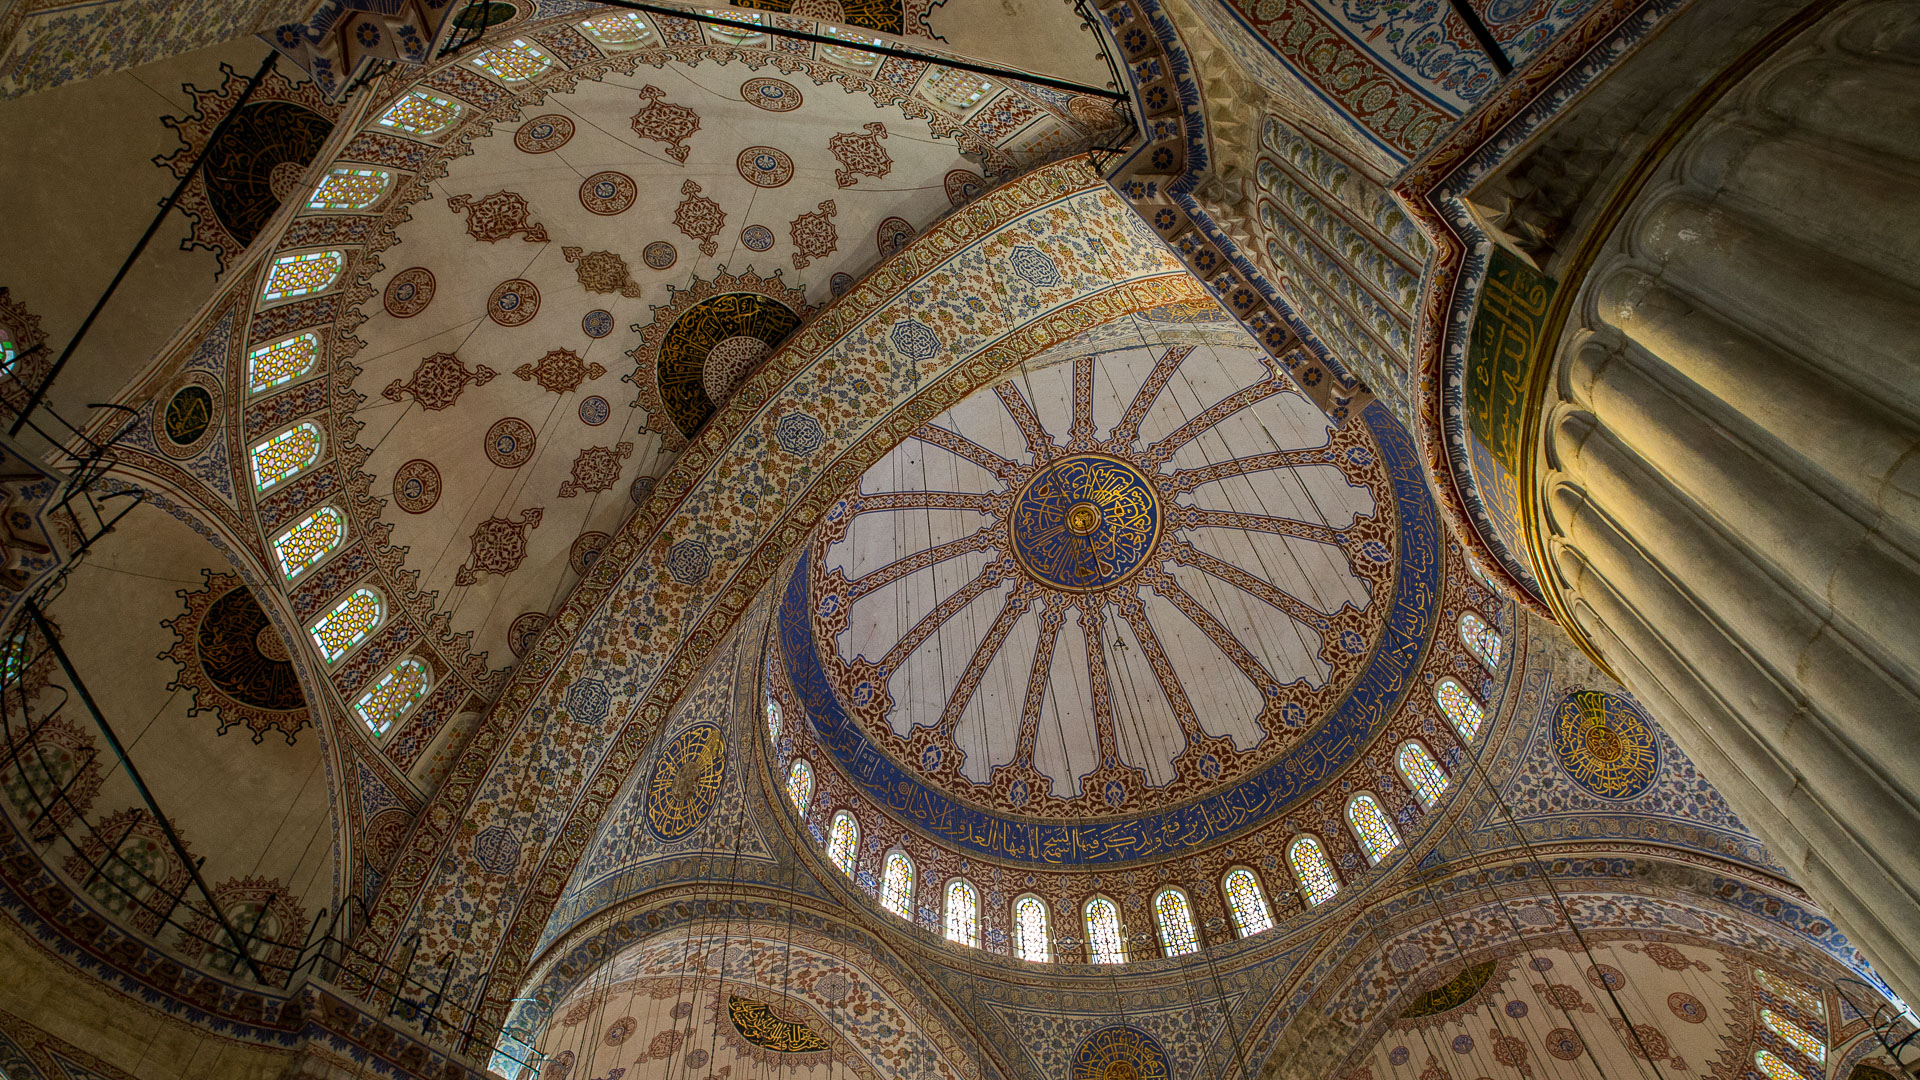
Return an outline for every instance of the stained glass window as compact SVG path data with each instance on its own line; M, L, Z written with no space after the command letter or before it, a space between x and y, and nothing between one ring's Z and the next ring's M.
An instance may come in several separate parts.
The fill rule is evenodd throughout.
M1117 906L1106 897L1095 897L1086 903L1084 910L1089 958L1091 963L1122 963L1126 961L1125 948Z
M328 506L314 511L273 542L274 548L286 578L291 581L338 547L346 532L344 518L336 509Z
M316 334L307 332L255 349L248 354L249 393L258 393L284 384L304 374L311 369L318 357L319 340Z
M1449 785L1449 781L1425 746L1416 741L1409 741L1401 746L1396 756L1396 764L1405 782L1425 806L1432 807Z
M1763 1008L1760 1013L1763 1024L1810 1059L1823 1063L1825 1059L1825 1047L1817 1038L1794 1022L1770 1009Z
M392 180L392 174L386 170L367 168L338 167L331 170L312 195L307 208L314 210L364 210L370 207L384 195Z
M992 89L992 84L974 75L951 68L938 67L923 81L922 88L927 96L935 102L963 112L980 101L987 92Z
M882 59L879 54L866 51L835 46L820 46L819 53L824 58L841 65L856 68L872 68ZM821 28L825 35L847 41L858 43L883 44L880 39L863 35L857 30L828 26Z
M1161 942L1166 956L1175 957L1195 952L1200 948L1188 898L1179 889L1168 887L1163 889L1154 898L1154 909Z
M464 109L461 104L448 98L415 88L391 105L377 121L378 125L420 136L432 136L440 133L457 121Z
M311 627L309 631L328 663L335 662L368 636L381 620L383 607L380 597L371 590L363 588L355 591Z
M766 722L770 740L777 744L779 739L783 723L783 710L779 703L773 696L769 695L766 700Z
M912 919L912 903L915 880L915 866L905 853L896 850L888 854L884 864L881 894L881 902L884 907L903 918Z
M707 32L720 42L735 45L764 43L766 35L762 32L739 27L726 27L709 24L705 27ZM722 17L737 23L750 23L756 25L765 25L765 18L757 12L735 11L720 12L713 9L705 9L705 15Z
M1490 669L1497 667L1501 656L1502 638L1476 613L1469 611L1462 615L1459 625L1460 635L1469 650L1485 665Z
M1246 867L1239 867L1230 871L1224 878L1222 883L1228 906L1239 936L1244 938L1271 929L1274 925L1273 916L1255 872Z
M262 301L272 301L297 297L321 291L331 286L344 268L345 256L341 251L333 250L279 256L271 265L262 295Z
M1014 906L1014 940L1016 955L1021 959L1033 962L1046 962L1050 960L1050 950L1047 923L1048 916L1044 903L1036 896L1026 895L1017 899Z
M1476 559L1468 558L1467 564L1470 571L1482 584L1496 595L1500 595L1500 591L1493 579L1480 564Z
M264 493L314 463L320 455L322 443L319 430L312 422L300 424L267 440L253 448L251 452L257 492Z
M1825 1017L1824 1004L1820 997L1798 984L1782 979L1763 969L1755 968L1754 972L1757 982L1776 997L1791 1002L1813 1016Z
M805 759L796 759L791 768L787 783L787 793L798 811L804 815L809 806L813 790L813 777L810 765Z
M945 935L948 940L972 947L979 947L978 894L972 885L959 877L950 880L946 890L945 915Z
M542 50L516 37L510 43L493 47L472 58L470 63L505 83L523 82L543 74L553 62Z
M1464 742L1471 742L1484 720L1484 715L1479 704L1454 680L1450 678L1441 681L1436 687L1434 693L1435 700Z
M828 841L828 855L833 864L851 877L853 872L858 840L858 826L851 814L845 811L839 811L832 818Z
M653 31L636 12L616 12L585 20L580 25L585 32L602 46L618 49L632 48L643 44L654 36Z
M0 333L0 376L11 373L17 361L18 351L13 341L8 337Z
M426 664L410 657L399 661L355 702L354 710L376 738L385 736L399 718L404 716L426 696L431 686L431 673Z
M1322 846L1313 836L1301 836L1294 840L1288 848L1288 859L1308 906L1317 905L1330 899L1338 892L1340 886Z
M1757 1068L1768 1080L1806 1080L1806 1077L1770 1051L1762 1049L1755 1052L1754 1061Z
M4 656L0 658L0 687L11 687L23 674L29 659L29 645L25 633L20 633L7 640Z
M1346 811L1348 819L1361 841L1370 863L1377 864L1388 854L1399 846L1400 841L1387 816L1375 798L1369 793L1359 793L1349 800Z

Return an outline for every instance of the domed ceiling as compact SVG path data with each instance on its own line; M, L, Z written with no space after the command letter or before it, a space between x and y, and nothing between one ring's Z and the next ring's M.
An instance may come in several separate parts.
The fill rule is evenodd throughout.
M1337 429L1254 345L1140 345L1031 368L941 414L877 463L836 506L788 585L778 625L778 658L825 754L873 804L960 851L1018 861L1096 863L1164 855L1228 836L1300 801L1353 764L1397 712L1430 637L1442 590L1443 544L1404 431L1377 408Z

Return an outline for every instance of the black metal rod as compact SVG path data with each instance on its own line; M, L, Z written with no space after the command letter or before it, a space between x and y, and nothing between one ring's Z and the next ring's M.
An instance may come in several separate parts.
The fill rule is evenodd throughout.
M1120 90L1101 89L1061 79L865 41L855 41L768 25L745 23L686 10L664 7L638 0L596 0L605 6L644 12L665 18L677 18L756 33L762 33L834 47L873 53L893 58L923 62L989 76L1002 80L1022 81L1058 90L1126 103L1130 99Z
M62 647L36 601L28 597L24 608L48 644L79 697L93 717L99 729L193 881L209 905L212 916L226 933L230 942L238 943L240 938L213 897L193 859L189 856L167 817L159 808L147 786ZM242 957L260 985L269 985L248 951L242 948Z
M1463 21L1480 46L1488 55L1499 75L1505 77L1512 73L1513 65L1469 0L1449 0L1454 11Z
M207 152L246 103L277 61L279 53L271 48L260 68L249 81L232 107L214 128L207 141L173 191L163 203L158 213L61 354L35 388L9 430L9 437L17 437L33 409L37 407L97 318L184 193L186 188L198 173Z

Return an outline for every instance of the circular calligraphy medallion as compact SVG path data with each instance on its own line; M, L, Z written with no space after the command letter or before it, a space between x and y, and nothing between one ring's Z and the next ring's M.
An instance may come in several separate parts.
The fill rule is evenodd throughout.
M393 482L393 491L395 502L403 511L413 514L425 513L436 505L441 492L441 478L435 466L425 459L414 459L403 464L396 472Z
M741 85L740 92L743 99L759 108L773 112L788 112L800 107L804 100L801 91L792 84L778 79L761 77L747 80Z
M1010 524L1013 552L1022 569L1042 583L1068 591L1091 591L1110 587L1126 579L1146 563L1161 530L1158 501L1151 482L1130 464L1101 455L1076 454L1051 461L1036 471L1014 500Z
M513 279L500 283L490 295L487 304L487 316L497 324L508 327L519 326L531 320L537 314L540 304L540 293L532 282L522 279Z
M434 297L436 286L434 275L424 267L412 267L398 272L387 284L383 293L383 305L388 313L396 318L410 318L424 311Z
M1127 1025L1115 1025L1095 1031L1086 1037L1076 1049L1068 1071L1071 1080L1166 1080L1171 1074L1170 1062L1158 1041L1145 1032Z
M517 616L508 627L507 638L509 649L516 658L524 658L532 649L539 634L545 627L548 617L544 612L529 611Z
M219 385L207 373L195 372L186 377L186 381L167 400L162 412L160 426L165 439L155 440L163 452L173 458L189 458L200 452L210 441L218 426Z
M742 230L741 237L742 244L750 250L757 252L762 252L771 248L775 241L774 235L770 229L761 225L751 225Z
M725 741L720 728L710 723L699 723L683 731L665 747L649 778L646 813L649 830L662 841L680 840L694 830L711 811L720 789L726 765Z
M637 195L637 185L631 177L616 171L603 171L589 176L583 181L579 191L579 197L583 206L594 214L605 216L618 214L632 207Z
M582 400L578 409L578 414L582 422L590 426L598 426L605 423L610 418L610 405L606 399L598 395L592 395Z
M502 468L517 468L529 461L535 451L536 437L534 429L523 419L508 417L493 424L486 433L484 447L486 454L493 463Z
M662 270L672 267L677 258L677 252L673 243L663 240L648 243L642 253L642 262L651 269Z
M1644 793L1652 784L1659 767L1658 746L1651 729L1634 704L1624 698L1598 690L1578 690L1564 698L1555 714L1553 733L1554 751L1564 771L1581 787L1602 798L1629 799Z
M574 122L569 118L555 113L529 119L516 131L514 139L516 147L522 151L531 154L545 153L558 149L571 139L575 131Z
M571 545L569 553L569 564L574 573L584 577L598 560L609 539L608 534L596 531L590 531L581 534Z
M751 146L740 152L736 165L741 176L756 187L765 188L777 188L791 180L794 173L794 166L791 158L784 152L776 148L765 146Z
M609 312L603 309L596 309L587 313L582 320L582 329L589 337L597 339L605 337L613 331L613 318Z

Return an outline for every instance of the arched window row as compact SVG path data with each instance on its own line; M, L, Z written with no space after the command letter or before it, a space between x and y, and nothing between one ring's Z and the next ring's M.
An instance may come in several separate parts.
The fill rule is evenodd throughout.
M269 268L261 296L261 302L275 302L321 292L331 287L345 268L346 258L344 251L328 250L284 255L274 259Z
M309 627L310 635L327 663L332 664L340 660L368 637L383 622L384 606L382 597L370 588L358 588Z
M256 494L264 494L289 479L310 468L320 460L324 447L324 438L318 426L312 422L303 422L276 434L251 448L250 454Z
M1458 626L1461 639L1468 649L1489 670L1497 669L1502 653L1502 638L1486 621L1473 611L1467 611L1461 616Z
M1400 839L1383 809L1373 795L1363 792L1350 797L1345 810L1347 819L1370 865L1378 865L1383 859L1400 845Z
M776 745L779 743L784 717L783 710L776 697L770 693L766 696L766 723L770 741Z
M853 877L858 843L859 828L852 815L845 810L836 812L832 819L827 842L827 853L830 861L847 876Z
M432 674L426 663L413 657L407 657L398 661L355 701L354 711L376 739L386 735L427 696L432 687Z
M310 331L252 349L247 356L248 390L250 394L258 394L284 385L312 370L319 356L319 336Z
M284 576L289 581L295 580L339 548L347 532L344 516L332 506L322 506L306 516L274 540L273 547Z
M504 83L514 84L528 81L542 74L552 66L552 60L542 49L516 37L509 42L492 47L473 57L469 63Z
M1123 932L1117 905L1105 896L1095 896L1087 901L1083 908L1089 958L1092 963L1101 964L1124 963L1127 959Z
M910 857L900 850L889 851L884 863L880 898L883 907L895 914L910 921L913 917L912 908L915 884L915 867Z
M446 97L416 88L392 104L380 117L377 122L380 126L412 135L430 137L442 133L454 124L463 113L465 107L461 103Z
M1434 689L1435 702L1464 743L1471 743L1484 722L1485 715L1481 706L1454 678L1441 679Z
M1405 783L1425 807L1432 808L1451 783L1425 745L1417 740L1409 740L1401 745L1395 756L1396 767Z
M344 166L332 169L316 188L309 201L307 209L327 211L361 211L370 208L384 196L392 183L393 175L389 170Z

